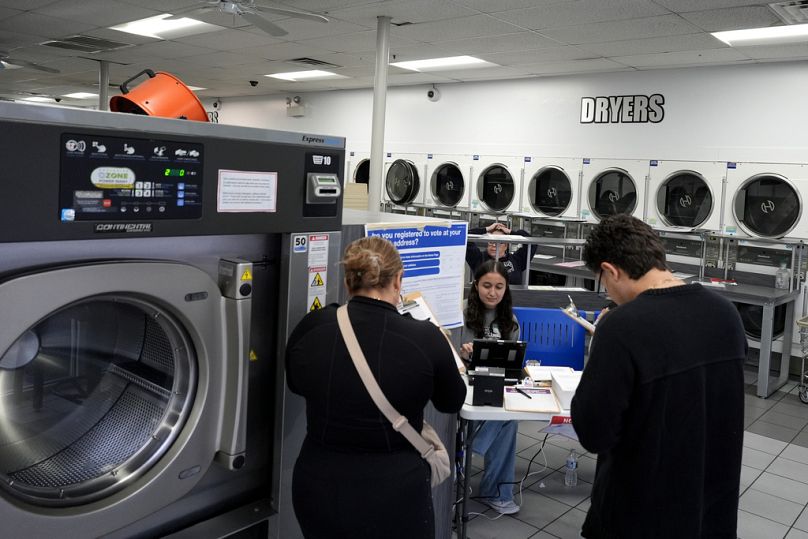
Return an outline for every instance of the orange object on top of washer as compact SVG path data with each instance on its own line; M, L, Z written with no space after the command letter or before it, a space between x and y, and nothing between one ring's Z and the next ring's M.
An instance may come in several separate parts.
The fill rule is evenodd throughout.
M155 72L149 69L145 69L120 85L121 95L113 96L110 100L110 109L113 111L170 118L186 119L205 122L209 121L208 116L202 104L193 91L175 76L164 72ZM148 75L148 79L130 90L126 85L143 74Z

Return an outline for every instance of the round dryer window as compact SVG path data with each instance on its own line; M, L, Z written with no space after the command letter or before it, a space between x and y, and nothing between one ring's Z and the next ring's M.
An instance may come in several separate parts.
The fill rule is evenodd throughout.
M791 231L796 225L800 217L801 211L801 200L798 192L784 177L771 174L763 174L748 179L735 194L733 211L739 226L751 235L772 238L779 238Z
M689 227L697 227L704 223L711 214L713 203L712 195L706 179L696 172L688 171L680 171L672 174L662 182L657 193L657 208L662 219L667 225Z
M556 167L545 167L536 173L531 180L528 193L529 201L534 210L548 216L557 216L562 214L570 205L572 198L572 185L570 179L564 171Z
M370 163L370 159L363 159L355 169L354 178L354 183L359 183L368 184L369 180L370 170L369 171Z
M637 204L637 192L634 180L626 171L619 169L609 169L600 173L590 185L588 194L590 207L598 219L617 214L632 214Z
M0 360L0 482L7 492L29 503L46 506L80 505L110 495L143 474L162 456L175 439L191 407L197 375L194 353L185 332L177 321L167 313L134 297L117 295L97 297L73 304L53 313L22 334Z
M434 199L439 202L442 206L449 207L455 207L462 198L465 191L465 182L462 173L456 164L452 163L443 163L436 168L432 175L431 182L431 189Z
M402 159L394 161L389 168L386 177L386 190L391 203L403 205L408 204L417 196L420 186L418 172L411 162Z
M515 185L511 174L505 166L497 164L488 167L481 173L478 183L478 193L479 199L483 206L488 209L494 211L503 211L507 209L513 201L515 192Z

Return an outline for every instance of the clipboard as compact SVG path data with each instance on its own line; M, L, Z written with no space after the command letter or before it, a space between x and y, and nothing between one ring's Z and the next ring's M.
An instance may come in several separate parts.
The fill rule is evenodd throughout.
M547 413L560 413L560 407L551 387L530 388L526 387L519 387L521 391L530 396L530 399L523 394L518 392L515 387L509 386L504 388L505 391L503 409L511 411Z
M457 351L443 328L438 323L433 313L425 299L420 292L416 291L403 296L403 302L402 307L398 310L402 314L410 314L414 319L430 321L441 330L449 343L455 361L459 371L462 373L466 373L466 368Z

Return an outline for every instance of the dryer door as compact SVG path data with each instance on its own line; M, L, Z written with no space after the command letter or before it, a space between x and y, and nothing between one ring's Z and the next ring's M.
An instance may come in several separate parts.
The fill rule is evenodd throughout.
M388 197L392 203L400 205L406 205L413 201L420 189L420 182L418 173L415 166L407 160L402 159L398 159L391 164L387 172L385 185Z
M459 167L454 163L443 163L436 168L432 175L431 182L431 189L433 197L441 206L448 207L455 207L463 197L465 190L465 181Z
M751 235L769 238L779 238L785 235L794 228L799 220L801 212L801 202L799 194L793 185L782 176L771 174L763 174L747 179L736 193L733 208L738 225Z
M528 195L530 205L536 211L548 216L557 216L562 214L570 205L572 198L572 185L570 179L562 169L550 165L538 171L530 181Z
M234 345L225 333L227 304L209 275L194 267L176 263L152 262L118 262L59 268L28 274L0 283L0 445L0 520L26 537L96 537L129 524L182 497L202 478L218 449L224 416L225 382Z
M657 208L660 216L666 225L696 228L703 224L711 214L713 206L712 196L706 180L702 175L692 171L679 171L672 174L662 182L657 193Z
M590 185L588 194L590 207L595 215L601 219L605 217L617 214L632 214L637 206L637 190L634 180L625 170L615 168L606 170L600 173Z
M507 209L513 201L515 194L515 184L512 176L508 169L504 166L499 164L488 166L480 175L478 185L478 196L480 201L485 208L492 211L503 211Z

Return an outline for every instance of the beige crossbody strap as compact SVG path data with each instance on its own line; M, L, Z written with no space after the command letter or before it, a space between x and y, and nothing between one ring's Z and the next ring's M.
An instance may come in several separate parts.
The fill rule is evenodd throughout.
M345 343L355 367L366 388L372 399L379 409L391 423L394 429L402 434L415 448L424 459L435 449L431 443L427 442L409 423L406 417L398 413L386 398L371 371L357 339L348 315L347 304L337 308L337 321Z

